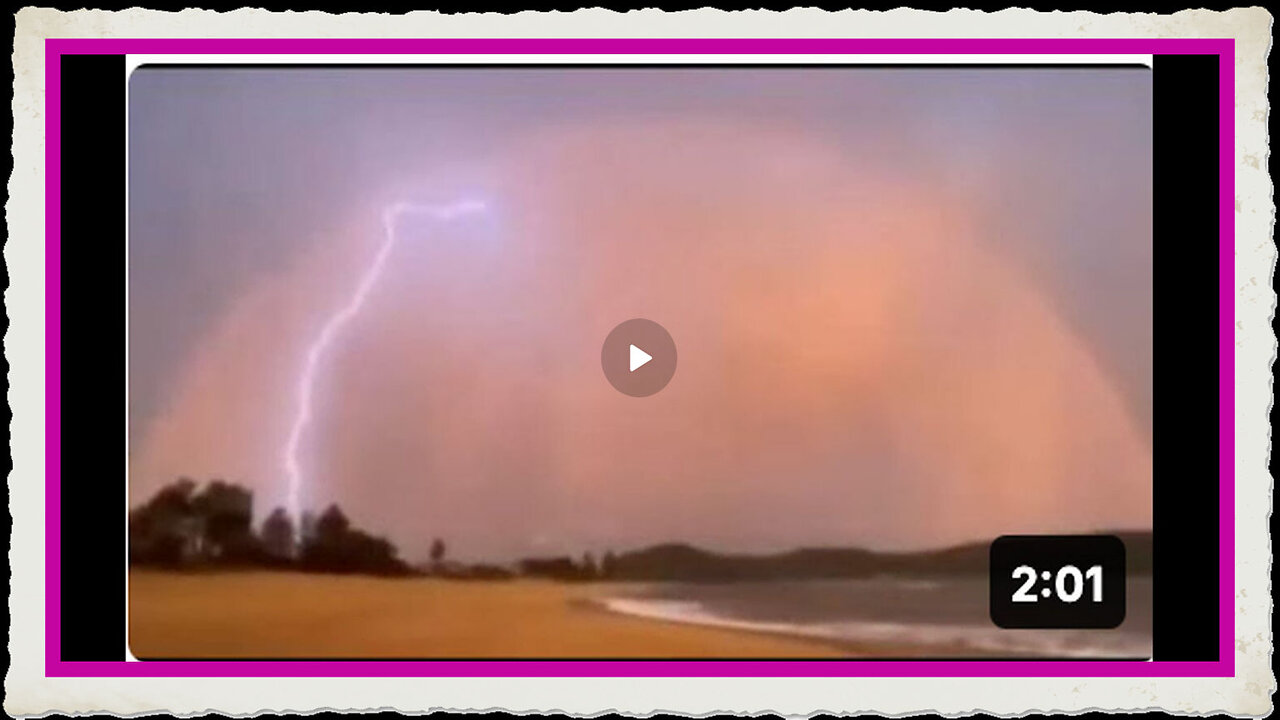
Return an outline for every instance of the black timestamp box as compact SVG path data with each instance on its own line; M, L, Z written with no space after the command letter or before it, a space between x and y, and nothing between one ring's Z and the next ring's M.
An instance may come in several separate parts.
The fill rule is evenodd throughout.
M990 615L993 622L1002 628L1115 628L1123 622L1126 610L1125 549L1122 541L1113 535L1006 535L998 538L991 544L989 560Z

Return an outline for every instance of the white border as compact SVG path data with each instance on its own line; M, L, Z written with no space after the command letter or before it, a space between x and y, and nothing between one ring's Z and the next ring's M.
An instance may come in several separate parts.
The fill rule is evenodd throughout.
M908 64L949 65L1071 64L1088 65L1142 64L1150 69L1153 55L1006 54L732 54L295 54L132 54L126 56L126 76L143 64L221 65L228 64L257 64L285 66L311 64L385 65L396 64L453 65L493 64L512 65L528 64L599 65L713 65L751 64L768 65L827 64L837 65L852 64L900 65Z
M1270 429L1271 371L1276 345L1271 321L1275 309L1272 183L1267 168L1268 69L1273 17L1260 6L1223 11L1185 10L1170 14L952 10L930 13L906 8L885 12L800 9L784 12L699 10L671 13L649 10L620 13L597 8L564 13L373 14L275 13L246 8L224 13L199 10L60 11L25 7L16 14L13 51L13 173L9 180L6 309L11 323L3 341L10 366L12 472L9 476L11 514L9 664L3 708L11 715L43 716L50 713L139 715L167 712L183 716L215 712L241 717L262 712L396 709L404 712L505 710L516 713L561 711L591 718L610 710L634 717L663 711L698 717L721 712L802 717L816 712L869 713L901 717L931 710L949 716L984 711L1001 716L1025 716L1028 712L1162 709L1177 715L1220 712L1261 717L1270 714L1276 683L1271 661ZM187 38L197 37L488 38L621 38L1231 38L1236 42L1236 378L1236 676L1232 678L589 678L294 678L193 678L47 677L44 672L45 506L44 418L44 206L45 40L49 38Z

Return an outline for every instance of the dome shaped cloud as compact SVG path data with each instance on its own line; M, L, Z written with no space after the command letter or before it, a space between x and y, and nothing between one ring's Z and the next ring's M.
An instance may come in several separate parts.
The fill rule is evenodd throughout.
M310 505L338 500L359 523L389 534L413 558L438 534L465 556L506 558L521 553L627 547L676 539L743 551L829 543L918 548L1003 534L1150 526L1151 451L1088 342L1063 321L1052 299L989 236L988 209L942 193L923 170L865 162L797 131L725 122L654 121L540 131L478 169L494 210L482 223L404 221L393 257L368 303L323 363L314 421L304 444ZM335 234L327 251L248 292L198 346L164 413L150 425L132 471L135 500L174 475L222 476L254 485L262 506L283 501L282 457L303 349L325 314L339 304L377 241L375 213L355 213L346 234ZM649 317L669 329L681 353L675 377L664 391L642 400L611 389L599 368L599 345L612 326L631 317ZM444 189L448 183L436 175L418 187Z

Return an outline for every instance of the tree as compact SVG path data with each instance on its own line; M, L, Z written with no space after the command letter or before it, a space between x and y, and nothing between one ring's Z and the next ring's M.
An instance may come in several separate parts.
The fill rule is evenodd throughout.
M160 489L150 500L129 512L129 559L132 564L184 567L211 563L279 567L285 565L316 571L389 575L406 575L411 571L391 542L353 527L339 506L331 504L318 518L308 512L302 515L300 529L282 507L274 509L256 534L253 529L252 494L246 488L216 479L196 493L196 482L183 478ZM443 558L444 544L438 540L437 558Z
M304 539L299 565L307 569L326 572L349 573L368 573L384 575L406 574L409 567L399 559L396 549L389 541L368 534L351 526L350 521L336 504L328 507L315 522L313 534Z
M598 574L598 569L592 553L586 552L583 556L581 564L581 570L584 577L588 579L594 579Z
M441 565L446 554L446 546L443 540L439 538L434 538L430 547L429 554L432 565L437 568Z
M203 541L212 555L226 561L241 563L252 560L261 555L262 549L252 529L252 493L243 487L220 480L213 480L191 499L191 505L195 513L202 521Z
M138 510L141 515L146 518L168 519L173 517L189 515L193 512L192 497L197 484L185 476L158 491L154 497Z
M306 566L319 570L336 571L344 569L349 563L349 558L343 556L350 550L346 542L350 531L350 521L336 504L330 504L311 525L301 547L301 559Z
M131 562L143 564L177 565L187 559L192 548L198 545L197 538L192 537L191 530L196 526L194 522L196 518L192 498L196 485L191 479L183 477L159 490L150 500L129 513L129 552Z
M320 515L315 524L315 541L319 543L326 543L340 541L345 533L350 529L350 521L336 504L332 504Z
M261 533L264 546L268 555L278 559L290 559L294 557L297 548L294 528L292 521L283 508L277 507L264 522Z

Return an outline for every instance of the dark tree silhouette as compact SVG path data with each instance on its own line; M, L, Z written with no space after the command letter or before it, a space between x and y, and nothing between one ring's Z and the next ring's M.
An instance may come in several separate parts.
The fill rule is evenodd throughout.
M434 566L440 565L443 561L446 554L446 546L443 540L439 538L434 538L431 544L429 552L430 560Z
M182 478L163 488L149 501L131 513L131 520L136 520L136 529L140 531L159 530L163 526L172 524L181 518L191 516L194 512L192 498L196 486L195 482L187 478ZM135 529L132 522L131 529Z
M212 557L231 563L253 562L262 556L262 547L252 528L252 494L244 488L215 479L192 498L191 505L196 515L203 519L203 538L206 552Z
M279 559L292 559L296 553L297 541L292 521L283 508L277 507L264 522L261 533L265 550L272 557Z
M199 520L194 511L192 497L197 483L187 478L182 478L163 488L145 504L131 511L129 515L130 561L141 564L154 564L168 566L177 565L187 560L197 552L200 545Z
M129 512L130 562L137 565L192 566L212 564L287 567L320 571L383 574L407 574L410 570L399 558L396 548L388 541L353 528L347 517L337 505L331 505L315 520L304 514L301 538L295 535L292 519L279 507L265 520L259 537L252 530L252 494L245 488L217 479L196 493L196 483L184 478L161 489L151 500Z
M304 542L301 555L302 567L312 570L343 573L364 572L379 574L406 574L409 568L398 558L396 548L384 538L378 538L352 528L349 520L336 504L328 507L316 521L313 536Z
M585 552L582 558L581 565L581 572L584 577L588 579L595 579L598 575L598 568L591 552Z
M330 542L338 540L350 529L350 521L336 504L331 504L317 519L315 527L315 541L320 542Z
M612 550L607 550L601 561L599 574L603 578L608 578L613 577L616 571L617 560L615 555Z

